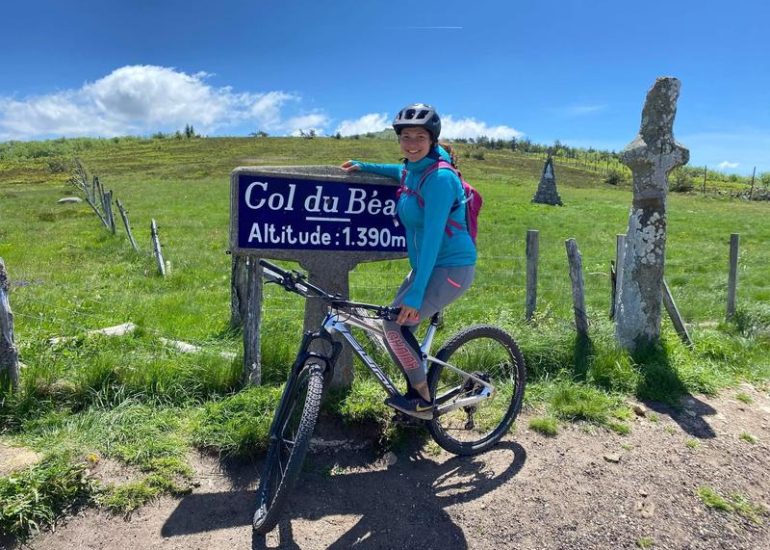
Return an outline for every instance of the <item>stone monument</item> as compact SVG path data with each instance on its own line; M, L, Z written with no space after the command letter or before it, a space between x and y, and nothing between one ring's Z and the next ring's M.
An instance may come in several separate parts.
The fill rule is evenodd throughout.
M648 92L643 110L639 135L621 152L621 161L631 169L633 176L633 197L623 255L622 278L618 283L619 288L616 335L620 344L628 350L634 351L659 339L660 333L667 221L666 202L668 187L668 175L675 167L688 163L690 152L673 138L673 126L680 89L680 80L670 77L660 77Z
M552 156L549 154L545 163L542 175L535 195L531 202L537 203L562 206L563 204L557 191Z

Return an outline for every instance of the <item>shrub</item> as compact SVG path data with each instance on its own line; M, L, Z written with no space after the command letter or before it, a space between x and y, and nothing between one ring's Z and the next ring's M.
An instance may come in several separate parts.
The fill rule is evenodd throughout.
M673 172L673 177L670 183L670 190L673 192L690 192L694 187L691 177L685 170L678 169Z
M619 170L613 168L609 170L603 182L610 185L614 185L616 186L621 184L625 181L625 177L623 173Z

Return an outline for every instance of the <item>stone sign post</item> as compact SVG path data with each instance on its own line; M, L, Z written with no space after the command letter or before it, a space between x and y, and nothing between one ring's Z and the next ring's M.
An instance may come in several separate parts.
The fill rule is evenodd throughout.
M642 114L640 133L621 153L621 161L631 169L633 176L633 199L623 253L622 278L619 282L618 310L616 314L616 336L623 347L632 351L658 340L660 333L666 236L666 203L669 171L689 161L689 151L674 139L673 126L680 89L680 80L669 77L660 77L648 92Z
M348 173L337 167L325 166L290 166L286 167L244 167L235 169L231 175L231 216L230 247L236 262L241 258L247 258L248 276L239 278L246 282L237 301L245 305L244 344L245 373L250 382L259 383L259 339L258 334L261 321L261 299L258 258L280 259L297 261L308 273L310 282L332 293L349 297L349 272L360 262L406 258L406 243L404 230L395 217L397 181L372 174ZM307 299L304 316L304 330L317 330L327 310L327 305L320 300ZM332 385L338 387L348 387L352 381L352 353L345 348L336 367Z

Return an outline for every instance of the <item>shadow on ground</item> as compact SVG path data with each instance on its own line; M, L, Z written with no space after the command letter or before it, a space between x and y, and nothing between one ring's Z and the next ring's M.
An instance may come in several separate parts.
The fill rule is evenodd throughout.
M656 346L643 349L634 355L635 362L642 366L636 393L650 409L660 414L667 415L680 426L682 430L694 437L706 439L716 437L716 433L704 417L716 415L716 410L706 403L691 395L685 383L674 366L665 347Z
M329 528L345 531L327 547L336 549L349 548L355 545L366 547L442 547L459 549L468 547L464 534L445 510L449 506L474 500L513 478L522 468L526 459L526 451L515 442L502 442L486 454L476 457L457 457L441 462L414 449L401 453L397 463L387 469L356 471L361 465L360 455L340 453L314 455L309 458L305 469L285 508L284 518L276 528L281 548L298 548L292 532L292 520L326 521ZM242 488L227 492L194 494L183 498L163 527L161 533L165 538L232 527L250 527L255 505L255 491ZM251 548L267 548L264 536L254 535ZM229 472L242 480L248 477Z

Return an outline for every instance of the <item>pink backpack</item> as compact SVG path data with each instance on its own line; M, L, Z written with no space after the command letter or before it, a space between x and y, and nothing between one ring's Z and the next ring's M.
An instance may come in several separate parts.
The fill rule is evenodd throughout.
M403 168L401 178L401 186L398 191L398 195L405 193L409 195L416 195L420 207L424 207L424 201L419 192L425 179L433 172L442 168L448 169L455 173L462 184L465 198L462 203L457 203L451 208L452 213L464 203L465 207L465 216L466 226L475 245L478 231L478 217L483 204L483 199L480 193L463 178L461 174L451 163L441 160L428 167L424 172L417 186L417 192L406 187L405 182L407 171ZM445 232L451 237L454 233L451 228L462 229L462 225L454 220L449 219L445 228Z

